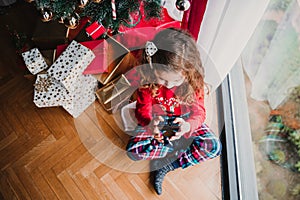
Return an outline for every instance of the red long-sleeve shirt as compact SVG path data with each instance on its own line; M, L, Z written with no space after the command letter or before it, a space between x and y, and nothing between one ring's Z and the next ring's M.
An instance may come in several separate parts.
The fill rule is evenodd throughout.
M190 123L191 127L190 132L186 133L184 137L188 138L195 129L201 126L204 121L206 116L206 112L204 106L204 99L200 98L195 95L196 101L191 105L183 105L178 102L176 98L176 91L177 87L171 89L161 86L157 92L157 96L153 97L152 92L150 88L142 88L138 89L137 94L137 101L136 106L135 115L138 121L139 125L143 126L147 126L152 120L153 116L164 115L170 115L168 116L177 115L181 115L186 113L190 113L190 117L186 121Z

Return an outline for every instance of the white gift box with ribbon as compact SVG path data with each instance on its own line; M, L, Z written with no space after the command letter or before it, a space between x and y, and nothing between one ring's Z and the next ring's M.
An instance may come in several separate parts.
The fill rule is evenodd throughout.
M61 106L68 96L68 94L67 90L63 87L61 83L58 82L47 74L38 74L34 86L34 101L33 101L36 105L38 107L48 107Z
M61 106L75 118L76 118L95 101L95 92L97 85L97 79L90 75L83 75L82 73L95 57L94 53L89 49L73 40L67 48L56 60L47 71L47 74L38 74L35 84L34 95L34 103L39 107L44 107Z

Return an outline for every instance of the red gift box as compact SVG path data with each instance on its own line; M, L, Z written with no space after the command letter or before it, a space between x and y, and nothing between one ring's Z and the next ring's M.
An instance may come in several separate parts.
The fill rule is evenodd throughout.
M87 32L88 36L91 36L94 40L101 36L104 32L105 33L106 30L102 24L97 21L94 22L89 26L86 28L86 34Z
M108 45L106 41L107 40L94 40L96 41L92 41L80 42L80 44L81 44L88 48L92 50L96 57L94 59L88 66L84 71L83 74L97 74L107 72L107 65L108 67L107 58L107 53ZM56 53L56 58L66 49L68 45L67 44L65 45L61 45L57 46Z

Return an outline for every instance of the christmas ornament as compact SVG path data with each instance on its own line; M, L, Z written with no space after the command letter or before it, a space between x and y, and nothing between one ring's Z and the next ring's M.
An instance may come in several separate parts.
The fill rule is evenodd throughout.
M79 7L82 8L83 8L87 5L88 1L89 0L79 0Z
M74 14L66 17L66 19L65 17L63 21L65 26L68 28L72 29L76 29L79 24L80 17L77 13L72 13Z
M167 14L173 19L177 21L182 21L184 13L184 12L181 11L177 9L176 4L175 5L176 0L169 0L168 2L167 0L163 6L165 10L166 9L167 10Z
M47 22L52 20L53 18L53 14L51 10L47 8L41 8L40 12L41 16L41 20L44 22Z
M52 81L50 77L41 78L43 77L41 77L34 85L36 91L39 92L48 92L48 90L52 83Z
M112 16L113 20L116 20L116 16L117 18L116 13L116 9L115 0L111 0L112 10Z
M190 1L188 0L176 0L176 8L181 11L187 11L190 7Z
M94 3L100 3L104 0L93 0Z
M64 18L62 17L61 16L58 20L59 23L63 24L64 22Z
M30 3L34 1L35 0L24 0L28 3Z

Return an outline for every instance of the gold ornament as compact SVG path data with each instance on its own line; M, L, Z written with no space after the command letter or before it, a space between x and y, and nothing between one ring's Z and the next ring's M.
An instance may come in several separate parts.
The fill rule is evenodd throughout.
M38 92L48 92L49 87L51 86L52 82L50 77L41 78L43 77L41 77L38 82L34 84L35 90Z
M62 17L61 16L58 20L59 23L63 24L64 22L64 18Z
M94 3L100 3L104 0L93 0Z
M64 25L68 28L72 29L76 29L79 24L80 18L80 17L77 13L73 13L73 15L69 16L68 16L65 18L64 18L63 22L64 20Z
M41 20L44 22L47 22L52 20L53 18L53 14L51 10L47 8L41 8L40 12L41 16Z
M79 6L80 8L84 8L87 4L89 1L90 0L79 0Z

